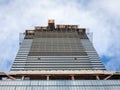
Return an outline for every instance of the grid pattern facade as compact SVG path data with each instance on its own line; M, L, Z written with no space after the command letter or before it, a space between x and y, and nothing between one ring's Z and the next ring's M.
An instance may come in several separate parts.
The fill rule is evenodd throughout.
M27 81L25 80L21 81L17 80L19 81L0 81L0 90L120 90L120 80L77 80L73 81L67 80L60 80L54 81L56 80L50 81L52 80L48 81L37 80L35 81L32 80L30 81L31 80Z
M99 69L103 70L104 68L104 67L97 53L89 39L81 39L81 42L84 47L86 54L87 52L87 56L88 56L93 68L95 69Z
M87 55L85 52L83 47L81 43L80 42L79 38L37 38L33 39L33 41L31 49L29 55L34 56L34 55L45 56L79 56L81 54Z
M17 54L15 60L11 69L11 71L24 70L25 69L27 57L30 50L31 45L32 43L32 39L24 39Z

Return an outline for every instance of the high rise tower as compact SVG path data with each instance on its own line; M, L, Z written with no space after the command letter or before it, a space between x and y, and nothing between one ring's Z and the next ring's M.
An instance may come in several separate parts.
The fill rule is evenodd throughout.
M0 90L120 90L120 72L115 72L106 71L98 55L93 46L86 33L86 29L84 28L80 28L76 25L55 25L55 21L53 20L49 20L48 22L48 26L44 27L40 26L36 26L34 30L26 30L25 35L23 42L20 38L20 48L16 56L15 60L11 69L10 72L0 72Z
M26 30L25 37L21 45L16 57L13 65L11 69L11 71L26 70L105 70L104 66L103 65L92 44L86 34L86 30L83 28L78 28L78 26L76 25L56 25L55 27L54 20L49 20L48 22L48 26L44 27L39 26L34 28L36 29L34 30Z

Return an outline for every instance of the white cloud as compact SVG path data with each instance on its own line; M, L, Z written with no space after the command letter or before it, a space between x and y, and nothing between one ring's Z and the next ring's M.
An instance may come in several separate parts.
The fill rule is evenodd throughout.
M119 40L120 36L119 33L120 35L120 23L119 25L120 17L120 11L119 13L120 5L119 6L120 1L118 0L102 0L98 1L92 0L94 1L91 5L92 8L96 8L91 10L96 14L97 13L98 20L99 24L97 24L99 29L97 29L101 31L100 32L97 37L99 38L95 39L94 37L96 43L95 44L96 48L101 56L104 55L109 57L110 58L109 62L106 63L106 66L108 70L120 70L120 44ZM97 42L97 40L103 42L101 43ZM98 31L97 32L98 34Z
M94 45L98 52L100 56L104 55L112 58L106 64L107 69L111 70L115 70L120 69L119 64L120 66L120 55L119 57L120 51L120 47L119 37L120 39L119 33L120 35L119 26L120 15L119 11L120 7L119 4L119 0L113 1L115 0L91 0L91 2L88 2L84 0L68 0L70 1L64 0L55 0L57 1L51 0L16 0L7 2L7 0L3 2L2 2L0 6L0 28L1 26L0 33L0 48L0 70L6 70L7 70L8 62L9 62L13 61L18 49L18 42L19 38L18 36L19 32L23 32L27 29L32 29L35 27L33 26L42 25L47 25L47 20L52 18L56 20L56 23L74 24L78 24L79 26L88 28L93 32L94 38ZM3 69L3 67L7 67L6 69Z

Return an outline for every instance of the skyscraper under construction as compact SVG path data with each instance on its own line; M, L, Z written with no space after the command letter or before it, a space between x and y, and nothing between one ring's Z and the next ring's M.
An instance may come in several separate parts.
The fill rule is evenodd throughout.
M56 90L60 90L64 89L71 90L81 90L79 89L88 90L107 90L105 89L113 90L113 88L117 88L114 90L119 90L120 88L120 80L116 80L116 79L120 79L120 72L112 72L106 71L104 66L101 61L97 53L88 37L86 33L86 29L84 28L79 28L78 25L55 25L55 24L54 20L49 20L48 22L48 26L42 27L44 26L36 26L34 30L26 30L25 33L24 39L20 44L20 48L16 56L15 60L11 69L10 72L1 72L0 77L1 75L1 79L3 79L3 77L7 77L6 80L1 80L0 83L1 83L0 88L5 90L5 86L9 86L9 90L16 90L20 89L27 90L49 90L47 89ZM14 80L12 81L6 81L8 80ZM114 85L112 84L115 83Z
M54 21L55 20L49 20L48 25L49 26L43 27L39 26L34 28L36 29L34 30L26 30L25 37L25 38L21 44L20 48L16 57L13 65L11 71L16 71L21 70L25 71L26 70L105 70L105 69L92 44L88 38L85 32L85 29L83 28L78 28L78 26L76 25L59 25L55 26Z

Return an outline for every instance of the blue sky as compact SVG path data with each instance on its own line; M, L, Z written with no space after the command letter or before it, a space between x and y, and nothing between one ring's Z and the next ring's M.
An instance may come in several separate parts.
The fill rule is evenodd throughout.
M9 71L10 68L13 62L19 48L19 33L23 32L27 29L34 29L34 26L43 25L43 26L47 25L48 18L49 19L55 19L57 24L76 24L80 26L78 27L84 27L90 30L90 32L93 32L93 44L95 48L102 60L107 70L118 71L120 71L120 40L119 42L120 36L120 11L119 13L120 7L120 0L0 0L0 71Z

